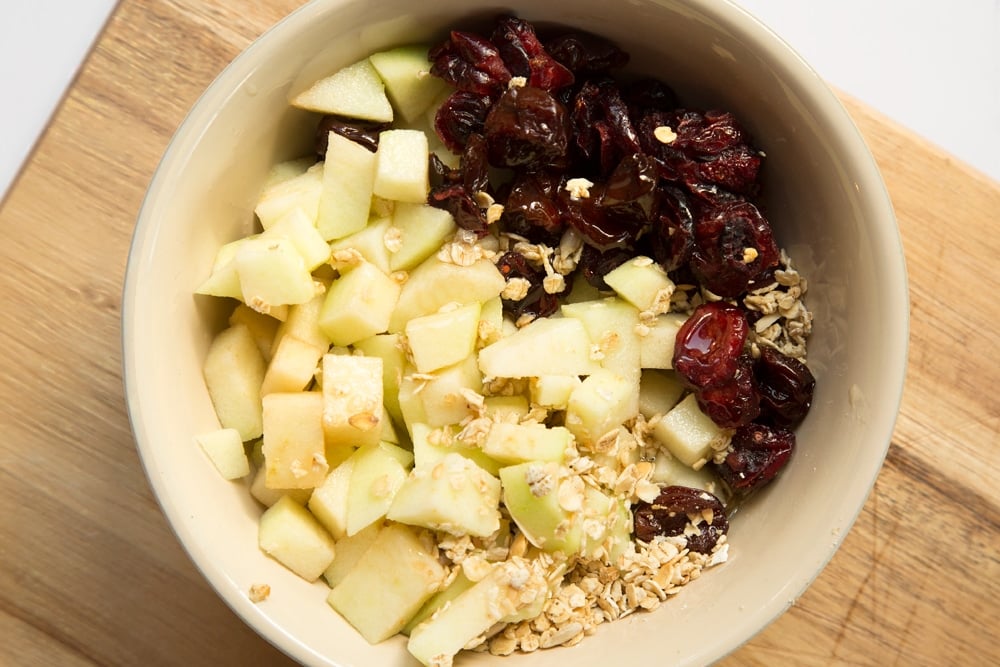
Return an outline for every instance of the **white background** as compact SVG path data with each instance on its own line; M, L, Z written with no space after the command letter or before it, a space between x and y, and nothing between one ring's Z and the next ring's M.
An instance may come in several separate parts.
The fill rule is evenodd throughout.
M858 98L1000 182L1000 0L954 0L934 3L900 0L736 0L780 35L835 87ZM0 0L0 163L0 199L9 187L113 8L115 0Z

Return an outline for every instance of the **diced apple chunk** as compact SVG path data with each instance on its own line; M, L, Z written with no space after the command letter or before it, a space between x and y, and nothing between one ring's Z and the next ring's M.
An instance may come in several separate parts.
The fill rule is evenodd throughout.
M499 473L502 484L504 505L528 541L535 546L546 551L559 551L571 555L580 551L582 537L582 528L579 522L575 521L572 512L563 508L560 503L560 486L569 476L568 470L556 462L532 461L502 468ZM580 505L582 509L582 486L580 492Z
M254 475L250 488L251 495L259 502L266 507L270 507L283 497L287 496L295 502L301 505L305 505L309 499L313 489L273 489L266 486L266 468L262 466L257 469Z
M530 404L525 396L516 394L509 396L487 396L484 400L484 416L492 419L495 421L512 421L519 422L523 418L527 416L530 411Z
M250 472L250 467L239 432L230 427L196 435L195 439L223 478L227 480L234 480L247 476Z
M605 275L603 280L620 296L641 311L648 311L656 313L665 313L669 308L669 302L675 286L662 267L651 258L643 256L638 256L620 265Z
M367 356L382 358L383 365L383 397L384 405L391 417L399 423L403 423L403 418L399 403L399 388L406 362L406 356L401 347L398 334L379 334L356 342L353 347Z
M716 425L699 407L694 394L690 394L666 414L653 428L653 435L674 456L687 466L694 468L699 468L707 461L714 446L721 446L730 436L731 432Z
M218 334L209 347L203 367L203 373L208 391L221 425L226 428L233 428L239 432L241 440L248 441L261 436L262 426L261 387L266 369L264 360L248 328L241 324L230 327Z
M295 96L291 101L292 106L319 113L331 114L378 122L388 122L393 120L393 111L384 89L384 84L369 60L365 59L348 66L325 78L318 80L309 88Z
M604 435L638 414L639 386L639 378L632 381L606 369L601 369L588 377L573 392L570 398L565 420L565 425L582 444L594 444Z
M278 392L296 392L305 390L314 377L320 360L328 348L318 347L300 340L293 336L284 336L277 348L271 361L268 365L261 389L262 396Z
M562 305L561 310L562 316L581 320L590 339L600 352L600 366L627 378L637 378L640 365L641 341L636 329L639 323L639 311L633 306L620 299L612 297L598 300Z
M374 181L374 194L387 199L401 202L426 203L429 187L429 150L427 136L419 130L396 129L380 132L378 148L375 155L376 161Z
M321 196L319 202L316 226L319 234L327 241L346 237L363 229L368 222L375 177L376 161L374 154L359 144L331 131L324 166Z
M479 372L475 356L469 356L458 363L438 370L427 379L418 380L421 387L417 396L422 405L422 421L433 427L458 423L476 412L467 397L468 392L478 393L482 392L482 377Z
M484 375L492 377L535 377L545 375L587 375L601 369L600 365L591 355L591 341L582 323L578 320L570 318L539 318L514 333L482 349L479 354L479 366Z
M648 419L658 415L664 415L669 411L679 402L685 391L684 387L672 372L663 372L656 370L643 370L640 381L639 412Z
M429 373L456 363L473 354L479 324L480 306L477 302L453 309L412 319L407 323L405 331L414 362L418 372Z
M250 237L244 237L223 245L217 252L210 275L199 286L196 290L197 294L221 297L227 297L242 300L243 294L235 260L238 250Z
M336 540L346 537L349 491L354 462L354 458L348 458L333 469L319 486L314 489L308 500L308 508L319 521Z
M397 493L387 514L389 519L403 523L444 531L457 535L489 536L498 529L500 520L499 501L501 490L500 481L468 459L456 453L451 453L430 466L413 469Z
M316 392L297 392L293 393L272 393L263 397L263 451L267 473L266 484L272 488L314 488L323 482L329 469L327 462L322 425L323 396Z
M320 328L333 344L345 346L377 334L385 332L400 295L400 285L369 262L362 262L346 271L330 285L319 319Z
M258 312L242 303L235 307L228 320L230 325L243 324L247 326L265 361L269 361L274 348L273 344L279 328L283 323L272 317Z
M330 259L330 247L319 233L315 225L315 220L309 217L302 208L296 207L280 218L267 230L261 234L259 238L284 238L290 241L303 259L307 270L311 272Z
M335 558L323 575L330 587L336 587L361 560L375 541L383 526L381 522L374 522L354 535L337 539L335 544L336 550Z
M660 450L654 459L654 468L649 481L662 486L671 485L698 488L709 492L723 499L722 485L709 466L695 470L681 462L668 452Z
M400 202L395 207L392 218L392 225L388 232L390 240L393 236L397 239L391 251L389 260L391 271L410 270L438 251L446 240L453 235L457 227L451 214L447 211L421 203L410 203Z
M465 576L463 572L459 571L452 582L444 589L433 595L410 620L401 630L401 634L409 635L413 628L422 622L428 619L438 610L472 587L476 583Z
M568 405L569 399L572 393L581 382L580 377L573 375L545 375L538 377L532 377L529 383L529 389L532 402L542 407L559 410L564 410Z
M278 325L272 340L272 350L276 350L281 344L282 339L287 336L293 337L313 347L325 350L330 347L330 341L320 328L319 323L320 314L326 297L325 292L317 295L309 301L289 307L286 319Z
M412 454L394 445L381 442L362 447L352 455L353 465L348 496L346 535L351 536L385 516L396 494L407 477L407 470L413 459Z
M672 369L673 356L677 332L686 319L684 315L677 313L669 313L658 316L646 335L640 338L640 364L642 368L659 369Z
M557 426L551 428L541 424L517 424L497 422L492 425L482 446L483 452L497 461L508 464L532 461L561 461L567 448L574 437L566 428Z
M379 533L363 558L329 594L327 601L338 612L370 643L378 643L399 632L428 599L442 587L446 574L435 553L429 550L412 529L398 524L384 527Z
M258 542L261 549L307 581L315 581L332 563L335 553L334 540L307 510L287 496L283 497L264 512L260 518Z
M255 213L260 221L262 227L266 230L293 209L300 208L311 220L316 221L322 189L323 163L318 162L304 172L296 176L265 188L255 207Z
M348 355L326 354L322 361L323 387L322 393L323 401L322 425L328 450L355 448L378 442L381 432L382 398L383 392L382 375L382 362L381 358Z
M412 271L402 289L396 308L392 314L388 330L392 332L402 332L408 320L436 312L449 303L467 304L484 302L499 295L505 286L505 280L492 261L483 258L468 266L460 266L442 261L432 256Z
M409 124L425 113L446 87L439 78L429 74L431 65L428 61L428 46L405 46L372 54L369 59L385 85L385 90L394 110Z
M298 304L308 301L316 295L317 287L302 257L292 242L284 238L258 238L248 240L240 246L235 260L244 302L256 310L266 314L273 306Z
M387 217L370 220L364 228L349 236L336 240L330 244L331 254L338 251L351 249L356 251L367 261L371 263L386 274L390 273L390 254L386 244L387 234L390 228L391 218Z
M433 429L422 423L414 423L412 427L412 439L413 445L414 467L425 467L436 463L451 453L456 453L471 460L494 477L499 471L501 464L488 456L477 446L465 443L456 438L458 427L442 427L438 429Z

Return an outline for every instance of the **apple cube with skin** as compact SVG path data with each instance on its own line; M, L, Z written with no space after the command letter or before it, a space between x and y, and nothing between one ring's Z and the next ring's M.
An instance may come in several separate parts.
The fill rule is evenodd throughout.
M469 356L458 363L435 372L429 379L420 381L423 385L417 395L422 405L423 422L433 427L459 423L465 418L475 414L475 409L468 403L467 392L482 393L482 378L477 365L475 356Z
M235 260L244 302L255 310L267 314L273 306L299 304L311 300L319 290L301 255L292 242L284 238L267 238L257 237L242 244L237 252Z
M375 522L353 535L336 539L335 545L336 549L335 559L322 575L330 587L336 587L361 560L375 541L383 526L381 522Z
M347 533L348 502L351 478L353 472L354 458L349 458L333 468L321 484L315 488L307 499L309 509L316 518L335 539L339 540L345 537Z
M479 353L479 366L483 374L490 377L535 377L545 375L587 375L601 369L600 364L591 357L591 341L584 326L579 320L571 318L539 318L512 334L482 349Z
M232 428L239 432L242 441L248 441L261 436L263 429L262 420L261 387L266 369L265 363L250 331L245 325L239 324L220 332L213 340L208 350L203 366L203 376L217 416L223 428Z
M658 420L653 429L653 435L671 454L687 466L697 469L701 468L711 455L714 446L720 446L731 437L731 431L718 426L699 408L695 394L690 394Z
M605 275L604 280L617 294L641 311L650 311L656 313L666 313L669 309L669 302L675 286L662 267L651 258L643 256L638 256L620 265Z
M287 496L284 496L262 514L259 524L258 542L262 550L307 581L315 581L330 565L334 559L335 551L334 540L307 510Z
M313 219L309 218L301 208L296 207L276 221L270 228L261 234L259 238L285 238L290 241L302 257L308 271L312 272L321 265L329 261L330 255L329 246L317 230Z
M638 414L639 386L639 379L629 380L609 370L602 369L586 378L570 397L565 419L565 425L581 443L588 445L596 442L604 435Z
M681 462L668 452L661 449L654 458L654 469L650 476L650 481L661 486L682 486L701 489L723 498L721 482L708 466L695 470Z
M393 120L393 110L384 89L384 84L369 60L366 58L313 83L309 88L295 96L291 101L292 106L314 112L377 122L389 122Z
M497 461L508 464L532 461L562 461L566 449L574 438L566 428L557 426L549 428L543 424L517 424L497 422L492 425L482 446L483 452Z
M428 619L412 628L407 646L410 653L424 665L441 664L441 660L455 655L473 640L482 635L499 622L515 617L525 608L534 604L548 594L548 585L542 573L523 558L514 558L495 565L488 575L457 596Z
M560 505L560 486L569 476L568 471L557 462L532 461L502 468L499 473L503 489L503 501L512 519L531 544L545 551L553 552L558 551L571 555L579 552L582 544L582 527L572 514Z
M261 388L261 396L279 392L297 392L305 390L313 379L319 363L327 348L314 346L295 337L285 335L281 340L268 366Z
M272 345L282 322L270 316L258 312L240 302L235 308L228 319L229 326L240 324L246 325L266 362L271 359Z
M374 194L389 200L422 204L426 202L430 187L429 180L429 147L426 135L419 130L393 129L382 131L379 136L378 148L375 154Z
M380 442L373 445L366 445L355 452L351 457L354 461L348 494L346 535L350 536L355 534L372 523L384 517L395 495L407 477L407 471L413 460L413 455L409 452L389 443Z
M331 131L324 165L322 189L316 222L318 233L327 241L346 237L363 229L368 222L376 171L375 154L359 144Z
M346 271L330 285L319 319L319 327L334 345L346 346L373 335L385 332L401 293L400 285L372 264L363 261Z
M283 497L287 496L295 502L301 505L305 505L309 499L313 489L273 489L266 486L266 478L267 476L265 467L261 465L256 472L251 483L250 490L251 495L260 503L266 507L270 507Z
M412 529L399 524L387 526L380 531L362 559L329 594L327 601L339 613L370 643L378 643L399 632L411 617L418 612L425 602L443 586L447 572L438 561L437 554L428 548Z
M466 591L474 586L476 582L469 579L460 569L451 583L428 599L421 608L400 631L403 635L409 635L413 628L431 617L437 611Z
M531 378L529 382L529 390L532 402L542 407L558 410L564 410L568 405L570 396L581 382L580 377L573 375L546 375Z
M684 387L674 373L654 370L644 370L641 376L639 394L639 411L645 418L650 419L658 415L662 416L668 412L679 402L685 391Z
M438 251L444 242L452 236L457 228L452 216L448 211L430 206L425 203L412 203L400 202L395 207L389 234L398 236L398 244L390 249L389 263L391 271L410 270Z
M446 532L457 535L489 536L500 527L499 503L501 491L501 482L470 460L456 453L450 453L430 466L414 468L396 494L386 516L391 520Z
M321 422L327 448L332 459L336 452L378 443L381 432L381 419L383 408L382 360L378 357L326 354L322 360L323 385L322 389L323 409Z
M612 297L598 300L562 305L561 310L563 316L577 319L582 322L592 342L598 346L602 356L600 366L627 378L637 378L641 355L641 339L637 332L639 321L639 312L634 306L617 298Z
M406 365L406 356L401 346L399 334L379 334L356 342L353 347L367 356L381 358L383 363L383 399L385 408L397 423L403 423L403 416L400 406L398 393L403 375L403 370Z
M272 339L271 349L276 350L281 346L281 342L286 336L295 338L313 347L325 350L330 347L330 342L319 326L319 319L326 296L325 292L316 295L309 301L289 307L286 319L278 325Z
M451 453L456 453L469 459L492 475L496 476L500 468L501 464L488 456L477 446L465 443L457 439L458 427L445 426L435 430L423 423L413 423L412 428L412 439L413 445L414 467L426 467L439 461Z
M386 242L392 219L387 217L370 220L364 228L350 235L332 242L329 247L331 254L338 251L351 249L356 251L366 260L388 275L391 271L390 266L390 254Z
M671 369L677 332L686 319L684 315L677 313L669 313L658 316L646 335L640 338L640 366L645 369Z
M473 354L476 340L481 309L477 302L410 320L405 327L405 333L417 371L421 373L430 373L446 366L452 365Z
M441 261L432 255L412 271L402 288L397 305L391 316L388 332L402 332L407 322L413 318L434 313L449 303L467 304L472 303L482 303L499 295L505 286L505 280L493 263L487 259L481 259L468 266L461 266Z
M288 213L296 208L301 209L312 222L317 219L322 188L324 166L322 162L318 162L300 174L265 188L255 206L255 213L261 224L262 228L266 230Z
M223 478L227 480L235 480L249 475L250 467L239 432L231 428L225 428L197 435L195 439Z
M220 297L227 297L242 300L243 294L235 260L238 250L250 237L245 237L225 244L217 251L209 277L202 282L196 290L197 294Z
M409 124L425 113L446 88L445 84L438 78L430 75L431 64L428 60L428 47L420 45L400 47L372 54L369 59L385 86L385 91L395 111Z
M314 488L323 482L329 469L327 459L322 426L323 396L316 392L297 392L293 393L272 393L263 397L263 451L267 473L266 484L272 488Z

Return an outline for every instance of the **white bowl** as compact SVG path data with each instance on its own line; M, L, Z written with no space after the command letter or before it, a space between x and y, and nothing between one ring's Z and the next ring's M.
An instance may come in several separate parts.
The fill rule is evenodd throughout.
M732 109L766 152L766 203L778 238L810 281L807 303L816 315L808 360L818 380L812 412L798 430L798 450L782 476L738 512L731 523L731 560L692 584L657 611L603 626L579 648L550 650L512 659L470 654L461 664L593 665L606 664L611 654L618 664L705 664L736 649L789 607L831 558L864 504L887 450L900 398L906 360L908 301L901 247L891 207L873 159L844 109L816 73L771 32L739 8L719 0L552 1L514 0L501 6L527 19L555 22L596 32L617 41L632 54L630 69L658 75L674 85L688 104ZM372 647L326 606L324 584L308 585L257 549L258 508L243 484L223 482L191 438L218 425L201 376L201 363L212 335L225 321L220 305L193 295L220 245L252 230L252 203L270 164L305 152L315 119L289 108L285 100L311 80L388 45L427 40L468 17L492 18L502 7L444 0L316 0L289 16L254 43L225 70L199 100L174 137L152 181L137 224L127 270L123 310L124 369L129 409L137 443L151 486L184 547L218 593L253 628L296 660L313 665L402 665L412 663L400 638ZM269 583L273 594L264 604L251 603L246 592L255 583Z

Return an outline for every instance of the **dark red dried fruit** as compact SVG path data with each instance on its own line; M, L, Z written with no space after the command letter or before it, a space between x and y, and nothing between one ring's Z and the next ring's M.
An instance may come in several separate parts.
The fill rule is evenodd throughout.
M684 111L671 126L677 136L676 140L670 144L671 148L682 152L691 157L717 156L724 151L746 143L747 137L731 112L710 110L705 112L691 111Z
M431 74L440 78L459 89L481 95L494 96L505 88L511 77L496 46L486 39L473 33L461 31L452 31L448 40L429 51L428 58L432 65L430 70Z
M555 37L545 43L546 50L556 59L575 74L586 74L605 73L612 69L623 67L629 60L628 54L612 42L601 37L586 32L574 32Z
M612 80L586 81L573 98L570 115L570 125L576 148L583 160L592 163L601 175L610 174L624 156L642 152L638 134L632 123L627 105L621 97L617 85Z
M744 354L739 358L736 373L728 383L702 389L696 392L696 399L702 411L718 425L725 428L734 428L745 425L757 418L760 413L760 399L754 379L753 363L748 354Z
M632 83L625 87L622 93L623 98L633 113L633 119L641 117L651 111L673 112L680 105L676 94L670 86L658 79L646 78Z
M448 149L457 154L461 153L470 135L483 132L484 124L492 104L492 98L468 91L458 90L451 94L436 112L434 126L436 133Z
M701 532L687 536L687 546L691 551L706 554L710 553L720 539L728 530L728 521L723 504L716 496L700 489L680 486L662 487L659 496L651 503L640 502L633 507L634 532L637 539L646 542L653 540L657 535L674 536L683 534L687 524L691 523Z
M755 362L754 371L760 397L761 421L776 426L790 428L798 424L808 412L811 406L815 385L815 378L805 364L770 347L761 346L761 357Z
M676 336L673 358L673 367L687 386L695 390L702 390L727 384L735 377L748 333L748 324L742 309L725 302L711 302L699 305L680 328Z
M568 143L565 107L546 91L530 86L516 86L508 89L492 107L485 121L484 131L490 164L500 167L527 167L538 168L564 164Z
M348 120L332 115L326 115L319 122L316 133L315 150L318 156L325 157L329 139L329 135L331 131L337 134L357 143L372 152L377 150L380 132L389 128L390 124L353 120Z
M525 314L535 317L546 317L554 313L559 308L559 301L558 294L548 294L543 287L544 271L533 267L520 253L509 251L502 255L496 263L497 268L506 280L513 278L522 278L531 283L525 298L517 301L506 299L502 299L503 311L516 321ZM571 283L567 282L565 290L568 290Z
M463 184L470 193L489 192L489 168L485 138L480 134L474 133L469 135L461 156L459 170L461 174Z
M656 204L657 171L655 162L643 153L634 153L624 157L610 174L605 185L601 205L607 209L614 209L635 218L640 218L645 221L649 221Z
M528 85L553 92L572 84L575 80L572 72L549 54L537 37L532 25L522 19L510 16L506 16L499 19L492 35L492 39L512 75L524 77Z
M488 225L484 213L477 203L473 194L462 184L450 184L432 188L428 196L428 204L432 206L446 210L450 213L459 227L484 236L488 231Z
M560 210L565 221L580 233L586 242L602 251L612 248L632 247L643 227L644 219L632 217L628 212L623 213L600 206L605 187L601 184L595 184L589 188L589 197L575 197L565 191L560 192Z
M714 464L718 475L732 490L745 494L755 491L770 482L787 464L795 447L795 435L792 431L779 427L773 427L757 423L752 423L737 429L731 441L732 450L722 464Z
M744 145L740 145L723 151L719 154L707 157L700 161L687 163L681 169L684 175L685 180L693 190L709 185L716 185L739 194L754 196L759 191L758 175L762 160L759 153Z
M770 225L754 204L746 201L725 202L711 209L697 219L695 226L695 246L691 261L691 269L705 287L715 294L727 298L736 297L745 292L749 283L779 262L779 252Z
M565 226L559 207L558 200L561 177L558 173L548 172L525 171L518 174L515 178L505 202L502 220L507 231L523 236L537 242L539 229L551 241L557 241Z
M676 187L664 186L659 189L658 205L659 215L650 238L652 256L669 272L675 271L687 265L692 255L694 247L694 212L687 195Z

